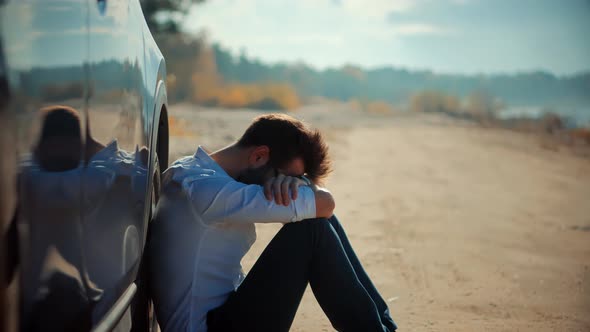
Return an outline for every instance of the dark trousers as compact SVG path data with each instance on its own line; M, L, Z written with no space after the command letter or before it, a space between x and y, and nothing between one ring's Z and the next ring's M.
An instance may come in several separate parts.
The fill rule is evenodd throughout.
M335 329L339 331L395 331L397 327L390 316L387 306L361 265L339 221L335 216L328 219L323 218L311 219L284 225L265 249L243 282L224 304L208 313L207 320L208 332L225 331L288 331L292 323L308 282L319 304Z

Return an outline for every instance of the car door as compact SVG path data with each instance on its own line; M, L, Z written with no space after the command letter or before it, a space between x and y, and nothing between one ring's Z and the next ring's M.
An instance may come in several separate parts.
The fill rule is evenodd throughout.
M88 127L86 141L89 160L85 169L82 194L85 205L83 220L84 248L88 264L88 277L101 293L101 300L96 306L94 315L97 322L107 313L117 300L127 292L137 276L146 230L146 219L149 213L148 199L149 157L147 126L149 122L143 97L143 39L141 27L137 1L119 0L101 0L89 2L88 65L90 91L88 101ZM120 327L126 329L132 324L128 310L121 320Z
M88 76L84 66L87 61L88 6L86 1L47 0L17 1L0 1L0 37L3 67L2 106L3 141L1 154L4 174L10 176L2 180L3 192L3 219L9 222L8 241L1 241L10 244L6 252L14 264L9 267L6 314L8 329L35 330L74 330L89 328L92 320L92 309L96 295L87 277L82 236L82 181L85 158L86 113L88 90Z

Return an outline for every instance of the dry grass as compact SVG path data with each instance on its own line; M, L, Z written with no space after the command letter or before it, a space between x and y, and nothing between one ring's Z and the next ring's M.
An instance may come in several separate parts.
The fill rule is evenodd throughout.
M197 137L196 133L188 129L187 128L187 124L185 119L178 119L174 116L170 115L168 119L169 123L169 132L170 136L183 137Z

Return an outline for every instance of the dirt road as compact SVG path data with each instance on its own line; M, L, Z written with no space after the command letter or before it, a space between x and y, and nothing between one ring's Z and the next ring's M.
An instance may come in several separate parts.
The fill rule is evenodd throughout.
M544 150L535 137L497 129L487 129L438 117L410 115L368 116L350 111L310 107L294 114L326 132L331 148L336 169L327 184L336 198L336 213L343 223L359 257L389 305L395 319L402 331L590 331L590 161L562 151ZM256 111L195 110L185 104L170 109L176 121L171 144L172 158L193 152L199 143L213 150L237 139ZM308 288L293 326L292 331L333 331ZM258 226L258 241L244 260L246 271L280 226Z

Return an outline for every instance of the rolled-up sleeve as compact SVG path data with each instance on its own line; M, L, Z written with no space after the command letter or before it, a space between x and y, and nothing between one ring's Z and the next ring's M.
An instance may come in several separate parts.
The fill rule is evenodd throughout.
M206 187L205 192L198 193L198 188L194 188L197 192L192 199L198 206L206 223L248 223L293 222L315 217L316 212L315 201L315 196L311 188L304 186L298 188L298 197L287 206L276 204L274 200L270 201L264 196L263 187L258 185L248 185L235 181L230 181L216 185L209 183ZM199 196L205 196L210 199L199 200Z

